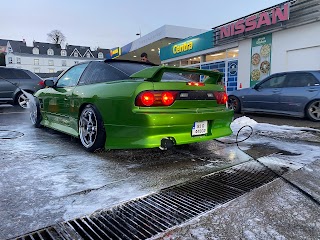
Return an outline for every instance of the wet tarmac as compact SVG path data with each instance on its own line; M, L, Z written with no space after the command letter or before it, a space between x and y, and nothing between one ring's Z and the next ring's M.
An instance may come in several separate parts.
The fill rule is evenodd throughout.
M123 202L187 181L193 180L221 169L250 160L252 156L256 158L274 154L300 156L297 153L261 144L251 145L244 148L251 156L243 152L235 145L227 145L214 141L204 143L181 146L169 151L163 151L159 149L102 151L92 154L83 150L79 141L69 136L47 128L35 129L30 123L28 111L7 105L0 105L0 215L3 220L0 224L0 239L5 239L23 234L55 223L89 214L103 208L109 208ZM293 164L297 169L304 164Z

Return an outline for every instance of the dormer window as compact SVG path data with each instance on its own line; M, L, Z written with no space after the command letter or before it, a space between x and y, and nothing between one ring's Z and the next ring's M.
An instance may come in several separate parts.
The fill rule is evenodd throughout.
M101 52L98 53L98 58L103 58L103 53Z
M88 58L90 58L90 53L87 53L86 56Z
M78 53L76 52L74 52L74 57L78 57Z
M61 56L66 56L67 55L66 50L61 50Z
M52 49L48 49L47 52L48 55L54 55L54 51Z
M39 49L35 47L34 49L33 47L33 54L39 54Z

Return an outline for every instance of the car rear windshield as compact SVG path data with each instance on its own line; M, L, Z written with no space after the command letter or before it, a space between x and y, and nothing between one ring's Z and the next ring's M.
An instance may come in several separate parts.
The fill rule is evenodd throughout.
M6 68L0 68L0 77L7 79L29 79L31 78L27 73L22 70Z
M112 81L129 79L132 74L144 69L151 67L150 65L138 63L126 62L101 62L95 61L97 62L91 62L83 74L81 78L79 83L80 85L87 84ZM191 80L179 74L171 73L165 73L162 78L162 81L189 81Z

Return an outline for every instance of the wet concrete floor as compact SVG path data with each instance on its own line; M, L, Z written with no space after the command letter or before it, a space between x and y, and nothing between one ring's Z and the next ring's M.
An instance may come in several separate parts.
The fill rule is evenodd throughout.
M0 226L0 240L16 236L59 222L82 216L103 208L108 208L118 204L159 190L163 188L194 179L232 165L250 160L252 158L234 145L225 145L215 141L178 147L172 150L164 151L157 149L133 150L119 150L105 151L92 154L83 150L79 141L69 136L47 128L35 129L30 123L28 111L18 108L0 104L0 215L2 219ZM265 146L258 145L250 149L250 156L259 157L280 152L277 148L261 151Z

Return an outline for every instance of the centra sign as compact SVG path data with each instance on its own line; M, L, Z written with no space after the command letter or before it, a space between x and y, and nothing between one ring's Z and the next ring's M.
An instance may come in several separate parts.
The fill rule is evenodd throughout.
M230 24L221 27L220 30L220 39L240 34L258 29L262 27L263 26L268 26L276 24L276 23L284 21L289 20L289 7L290 3L285 3L282 8L281 6L272 9L268 11L262 12L260 14L256 14L243 19L240 19Z
M187 42L185 42L181 44L174 45L172 49L173 53L173 54L177 54L179 53L188 51L193 49L193 42L191 41Z

